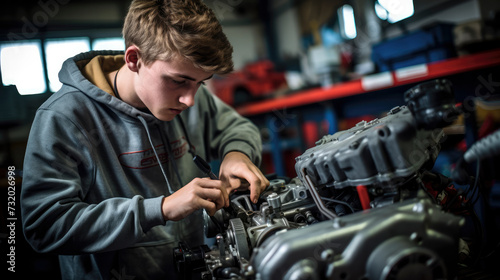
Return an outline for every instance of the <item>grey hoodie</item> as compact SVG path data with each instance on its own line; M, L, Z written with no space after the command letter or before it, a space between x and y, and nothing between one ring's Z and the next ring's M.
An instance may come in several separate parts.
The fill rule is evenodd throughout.
M96 55L114 55L118 52L91 52L78 55L66 61L58 75L63 86L38 109L29 137L24 164L24 173L21 195L21 209L25 237L36 251L58 253L63 279L152 279L175 279L172 256L172 249L182 240L193 246L203 244L203 224L201 210L178 222L164 221L161 209L162 198L174 192L195 178L204 176L193 163L191 151L208 160L221 158L230 151L241 151L250 157L256 164L260 164L261 144L259 132L255 126L202 87L197 92L194 106L182 112L180 116L169 122L160 121L152 115L131 106L98 88L82 75L81 68Z

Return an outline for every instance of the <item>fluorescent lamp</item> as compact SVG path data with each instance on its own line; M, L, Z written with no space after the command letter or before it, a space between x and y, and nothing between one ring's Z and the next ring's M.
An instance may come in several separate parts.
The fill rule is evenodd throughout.
M357 35L355 20L354 13L352 6L345 4L347 5L344 5L338 9L338 14L340 25L341 33L344 38L350 39L354 39Z

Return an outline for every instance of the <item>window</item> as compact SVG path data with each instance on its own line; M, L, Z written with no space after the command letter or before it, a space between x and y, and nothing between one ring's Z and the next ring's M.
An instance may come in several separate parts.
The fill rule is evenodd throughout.
M2 43L0 46L0 54L2 81L4 86L11 85L15 85L18 91L21 95L36 94L42 93L46 91L46 85L44 75L44 71L41 56L41 48L40 41L23 41L25 42L7 43Z
M123 39L119 37L115 37L117 38L105 38L95 39L93 42L92 46L92 50L119 50L121 51L125 50L125 44Z
M82 52L85 52L90 50L89 38L73 38L71 39L53 39L45 41L45 52L47 64L47 69L49 81L49 87L52 92L57 91L61 87L61 83L59 81L58 74L65 60Z
M345 4L347 5L344 5L338 9L338 14L340 25L341 34L344 38L349 39L354 39L357 35L355 20L354 13L352 6Z
M378 0L375 4L375 9L377 16L383 20L386 20L391 23L394 23L407 18L413 15L414 11L413 0Z
M45 73L42 56L41 40L32 40L12 42L0 42L0 65L2 81L4 86L15 85L19 93L23 95L32 94L38 94L46 92L48 87L51 92L57 91L61 86L58 75L64 61L80 53L90 51L90 42L89 38L85 37L81 38L47 39L44 44L47 74L49 85L46 84ZM92 44L92 50L125 50L125 45L123 38L119 37L95 39Z

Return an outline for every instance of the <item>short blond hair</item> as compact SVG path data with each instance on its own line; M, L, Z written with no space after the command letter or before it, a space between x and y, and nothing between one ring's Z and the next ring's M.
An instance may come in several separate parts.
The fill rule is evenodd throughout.
M177 56L183 57L192 62L197 67L205 71L220 74L225 74L233 71L232 53L233 49L222 29L221 25L212 10L199 0L133 0L126 17L122 31L126 46L136 45L145 64L158 60L168 61Z

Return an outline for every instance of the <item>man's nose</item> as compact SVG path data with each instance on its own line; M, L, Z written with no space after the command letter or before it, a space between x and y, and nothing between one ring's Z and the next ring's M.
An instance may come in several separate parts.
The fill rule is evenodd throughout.
M192 87L181 95L179 99L179 102L189 107L193 106L194 105L195 95L198 89L198 86L194 86Z

